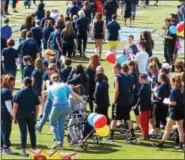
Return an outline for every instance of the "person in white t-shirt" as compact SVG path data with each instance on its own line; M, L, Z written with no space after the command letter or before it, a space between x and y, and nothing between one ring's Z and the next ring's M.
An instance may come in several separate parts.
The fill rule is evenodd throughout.
M147 72L147 66L149 57L147 52L146 51L146 43L147 45L146 41L140 41L139 44L139 50L141 51L136 54L135 59L138 63L139 73L142 74Z

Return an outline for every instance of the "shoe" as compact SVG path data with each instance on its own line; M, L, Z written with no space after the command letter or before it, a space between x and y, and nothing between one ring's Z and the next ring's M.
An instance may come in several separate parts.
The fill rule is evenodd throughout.
M141 132L141 131L140 127L136 127L135 130L135 131L140 132Z
M36 132L41 133L42 131L41 127L39 127L39 122L36 127Z
M130 143L131 142L136 142L137 141L136 137L130 136L132 137L130 137L125 141L128 142Z
M165 147L164 146L163 143L159 142L161 143L154 143L152 144L153 146L161 149Z
M16 10L12 11L15 13L18 13L18 11Z
M174 150L179 151L183 151L183 146L178 145L178 146L175 147Z
M17 153L13 152L9 147L8 149L4 149L3 152L8 155L15 155Z
M113 136L108 136L106 139L106 140L111 141L115 140L114 139Z
M53 149L62 148L63 147L63 143L58 141L59 142L56 141L54 145L52 147Z
M141 140L150 140L150 137L148 136L142 136L138 138Z
M21 151L23 152L19 153L19 155L25 157L29 157L29 154L25 152L27 151Z

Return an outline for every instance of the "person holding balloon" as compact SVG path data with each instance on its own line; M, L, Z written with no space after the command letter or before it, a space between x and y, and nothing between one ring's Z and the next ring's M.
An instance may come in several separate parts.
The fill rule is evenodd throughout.
M131 85L129 84L128 77L125 75L121 73L121 66L118 62L116 65L115 63L113 70L115 75L114 82L115 89L114 98L114 102L112 106L112 119L113 119L111 123L111 132L108 138L109 140L113 140L114 132L114 131L116 127L117 120L122 120L126 121L127 124L131 134L131 137L128 138L127 142L135 142L136 140L135 133L133 127L132 121L130 119L130 95L129 97L131 88L130 87Z

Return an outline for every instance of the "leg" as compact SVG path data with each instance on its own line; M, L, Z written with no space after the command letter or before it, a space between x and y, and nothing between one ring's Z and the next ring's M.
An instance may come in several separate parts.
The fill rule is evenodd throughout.
M154 121L155 131L155 135L158 135L159 130L160 126L160 120L162 115L161 112L161 107L162 107L159 103L155 103L153 109L153 115Z
M58 121L59 130L59 134L60 140L59 141L63 143L64 139L64 137L65 133L64 135L65 128L65 124L66 118L68 114L69 113L64 113L60 115Z
M6 14L8 14L9 1L10 0L6 0L5 11Z
M101 60L102 52L103 39L100 39L99 42L99 54Z
M65 45L63 45L63 54L66 58L67 52L67 46Z
M27 136L27 119L25 118L19 118L17 119L20 131L21 135L21 146L24 151L26 150Z
M164 45L164 56L166 63L170 63L170 61L168 57L167 47L168 46Z
M27 120L29 135L30 133L30 140L32 149L36 149L36 134L35 129L36 119L35 115L31 115L33 116L29 116Z
M74 49L74 45L70 45L68 49L68 58L70 58L70 60Z
M84 35L83 40L83 54L85 55L86 48L87 42L87 35Z
M69 130L72 141L73 142L78 140L78 138L75 133L75 125L73 124L76 124L76 119L75 118L71 118L68 125L69 126Z
M184 142L184 137L183 124L183 118L182 120L176 121L178 132L179 134L180 144L183 144Z
M145 112L141 112L139 116L140 124L141 124L142 134L143 137L147 137L148 136L149 122L150 115L150 111L143 111Z
M97 55L98 51L98 39L95 39L95 52Z
M167 123L164 134L162 138L162 141L164 141L168 139L171 129L174 124L174 119L173 121L170 117L167 122Z
M82 56L82 40L80 36L78 35L77 39L78 41L78 48L80 55L81 58Z

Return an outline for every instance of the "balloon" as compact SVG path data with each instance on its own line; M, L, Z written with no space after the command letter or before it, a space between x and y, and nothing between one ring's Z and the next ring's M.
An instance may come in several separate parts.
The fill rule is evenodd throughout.
M115 64L116 60L116 53L114 52L108 52L106 55L105 59L110 63L113 64Z
M95 117L93 123L94 121L94 128L100 128L104 127L107 123L107 118L103 115L99 115Z
M99 115L96 113L91 113L88 117L88 122L93 128L94 124L94 118Z
M177 24L176 28L178 32L179 33L183 31L184 31L184 22L179 22L181 23Z
M182 37L184 35L184 31L180 32L179 33L178 31L177 36Z
M108 126L109 125L106 125L102 128L96 128L95 131L96 129L96 134L101 137L105 137L109 135L110 130Z
M122 64L127 61L127 57L126 56L121 54L122 55L117 55L116 58L116 62L120 64Z
M169 33L176 34L177 32L177 30L175 26L170 26L169 31L171 32Z

